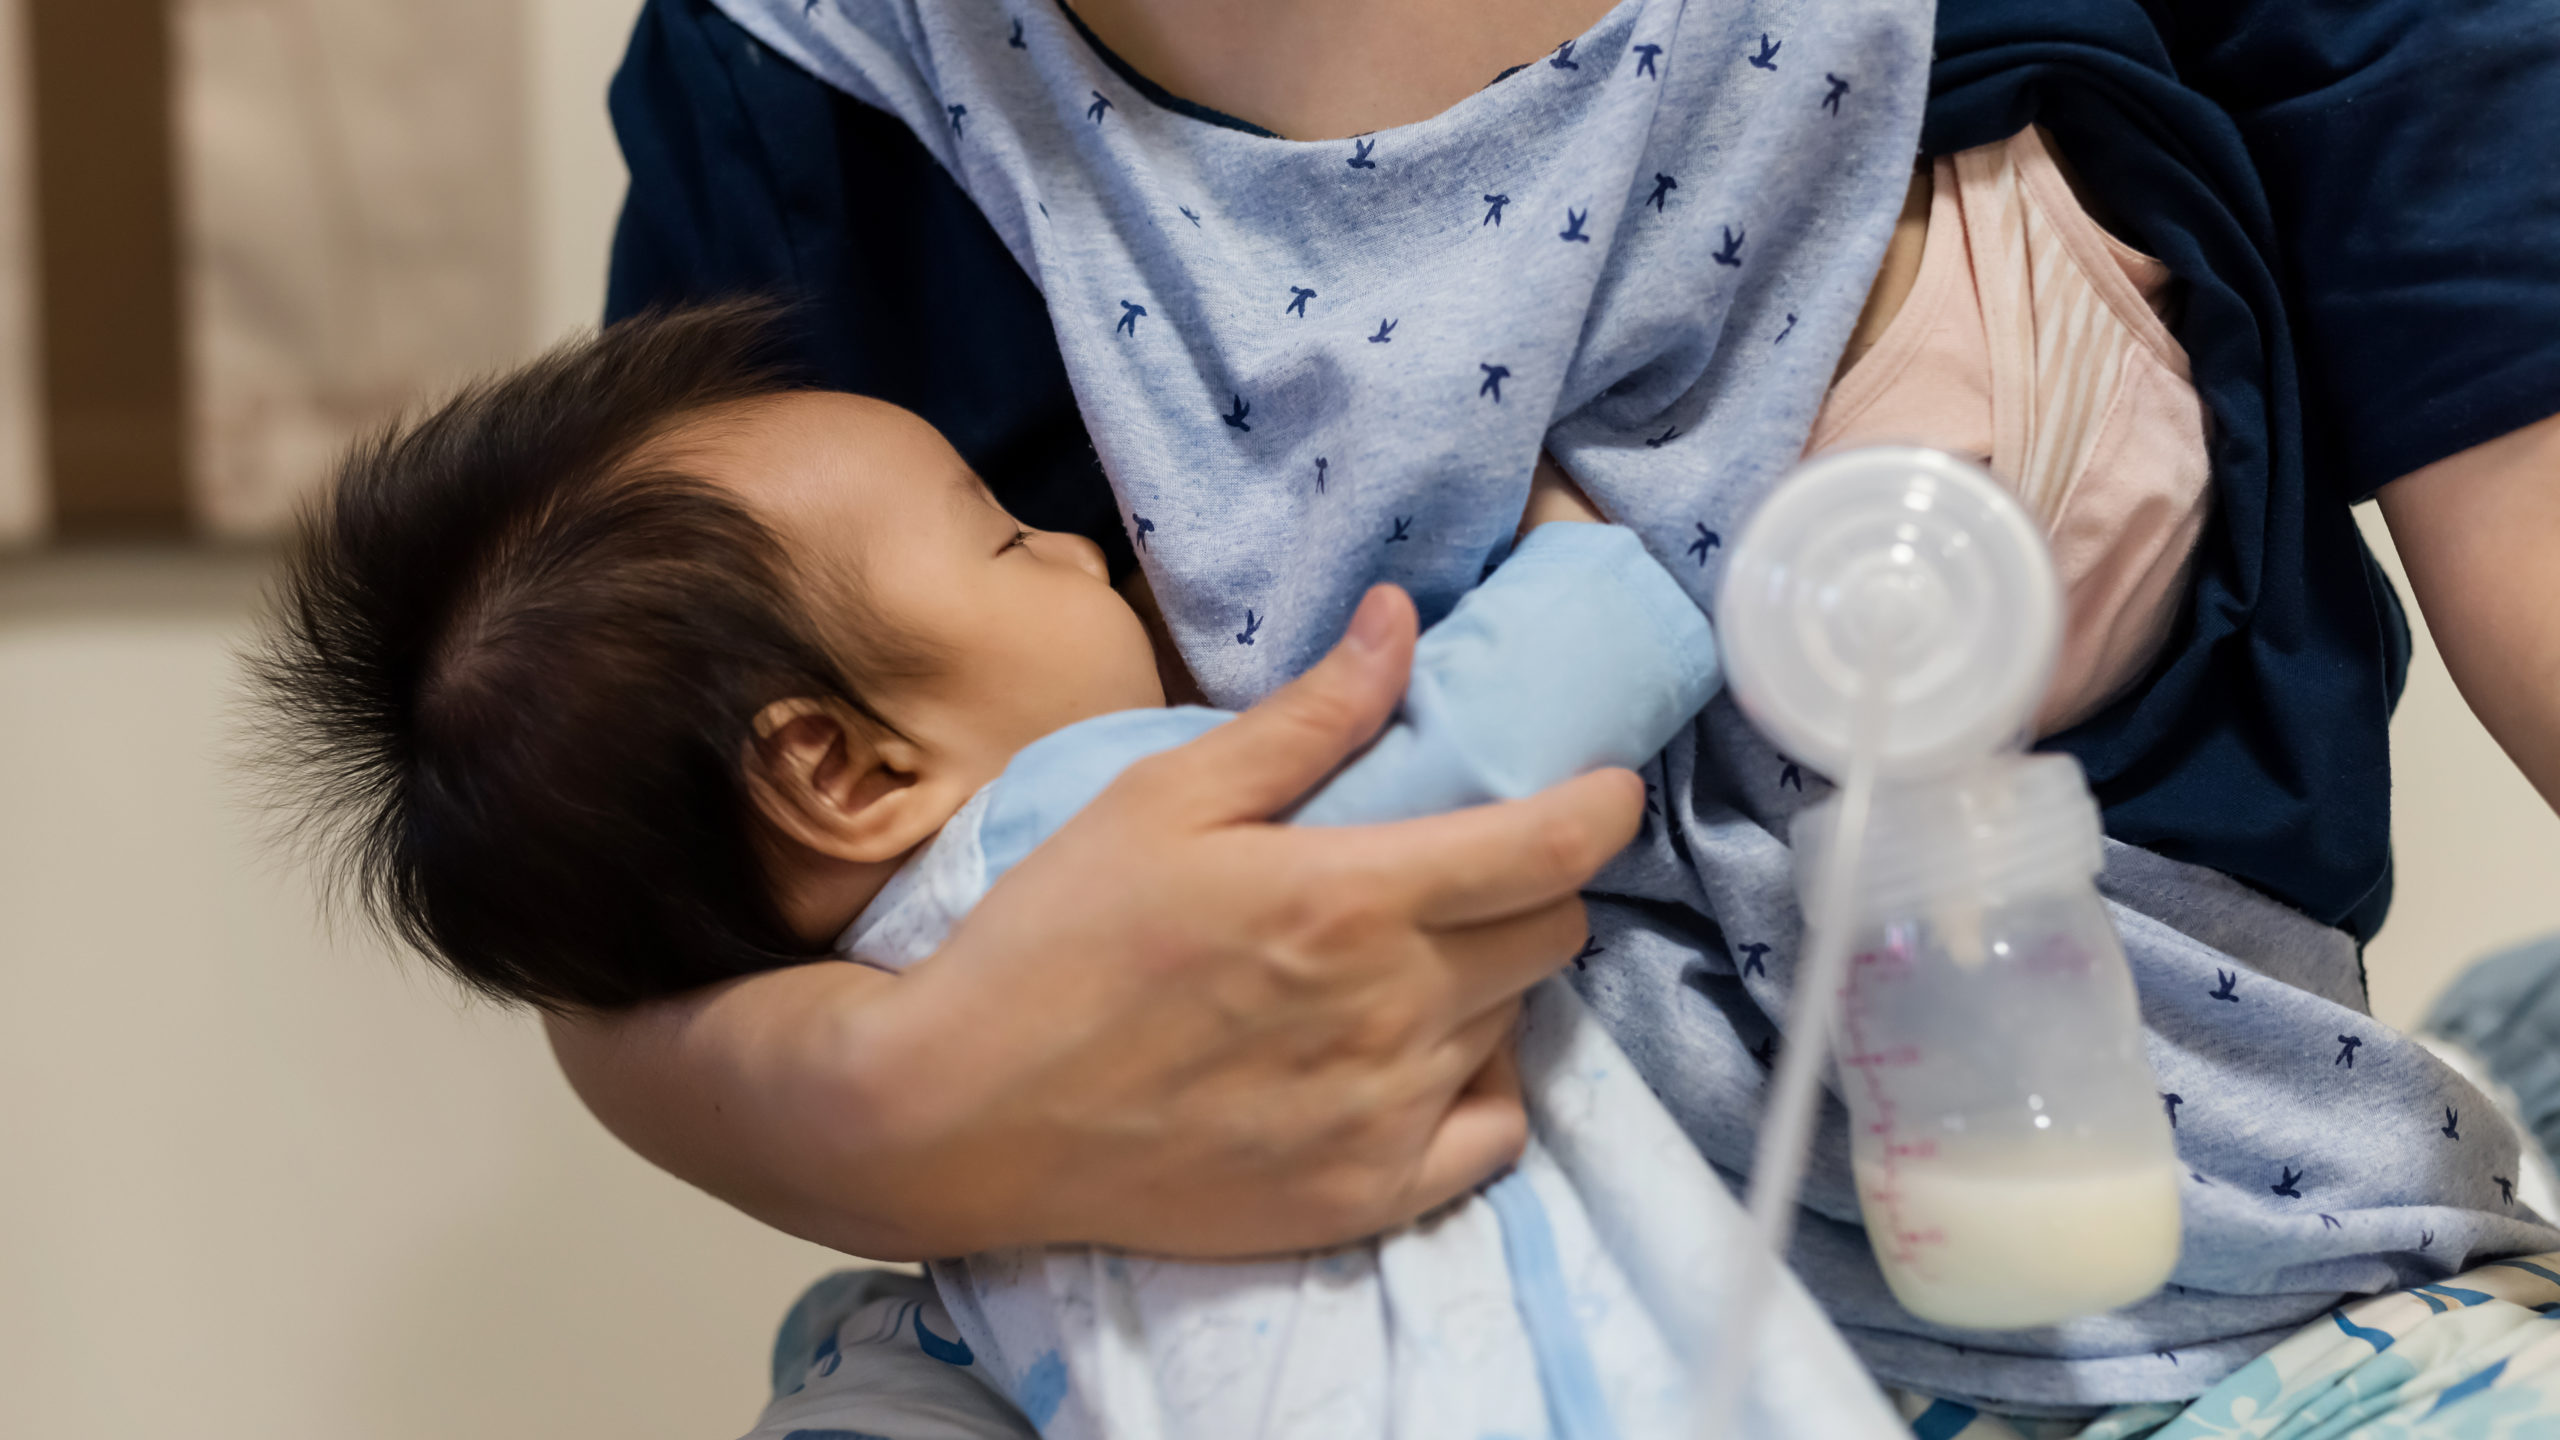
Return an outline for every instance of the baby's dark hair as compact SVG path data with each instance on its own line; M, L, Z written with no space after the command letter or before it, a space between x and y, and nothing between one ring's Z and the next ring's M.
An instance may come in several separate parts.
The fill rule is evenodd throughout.
M651 442L702 411L804 389L787 363L790 315L773 302L746 300L642 315L464 390L422 418L390 427L352 447L324 501L305 511L252 670L265 711L269 761L301 837L372 918L482 992L552 1010L617 1008L815 954L789 931L769 886L744 778L754 716L772 701L829 697L880 723L794 596L791 561L777 535L724 490L650 456Z

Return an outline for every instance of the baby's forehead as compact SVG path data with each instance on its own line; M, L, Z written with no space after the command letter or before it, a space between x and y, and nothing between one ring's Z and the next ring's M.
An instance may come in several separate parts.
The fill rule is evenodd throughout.
M680 418L656 444L695 454L773 466L800 460L833 461L846 466L939 467L960 462L952 446L930 423L902 407L874 398L840 391L798 390L727 403Z
M688 418L651 446L661 457L724 487L781 524L805 515L860 510L903 511L906 524L921 522L918 506L947 506L955 486L982 497L983 489L948 440L920 416L887 402L840 391L796 391L724 406Z

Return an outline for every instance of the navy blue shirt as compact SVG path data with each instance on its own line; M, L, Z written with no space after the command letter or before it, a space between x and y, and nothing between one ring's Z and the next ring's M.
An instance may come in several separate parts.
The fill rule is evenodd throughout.
M2050 744L2082 760L2117 838L2228 873L2362 938L2379 926L2390 897L2388 720L2405 672L2408 638L2395 595L2357 536L2347 505L2408 471L2560 411L2560 150L2543 127L2560 108L2560 7L2528 0L1942 0L1923 151L1948 154L2044 123L2120 229L2186 282L2176 327L2210 417L2216 505L2179 623L2146 685ZM790 293L808 306L804 358L819 383L893 400L935 423L1026 523L1088 535L1124 574L1134 561L1077 411L1041 299L966 197L899 123L777 59L703 0L649 0L612 91L612 112L633 179L613 253L608 319L658 304L753 291ZM1226 117L1141 88L1211 124Z

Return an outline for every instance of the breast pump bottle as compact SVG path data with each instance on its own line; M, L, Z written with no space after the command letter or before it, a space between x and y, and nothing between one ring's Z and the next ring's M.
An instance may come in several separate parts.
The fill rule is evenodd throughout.
M2159 1288L2179 1257L2181 1170L2148 1063L2130 969L2093 881L2101 866L2099 816L2075 760L2018 748L2055 664L2063 605L2048 553L2035 524L1988 475L1940 452L1890 447L1817 460L1782 482L1736 543L1716 616L1729 681L1745 714L1789 756L1849 784L1795 821L1793 841L1810 935L1796 1005L1825 1001L1865 1227L1891 1291L1915 1316L1957 1327L2001 1329L2043 1325L2132 1303ZM1782 1083L1763 1131L1785 1118ZM1816 973L1830 931L1829 989Z

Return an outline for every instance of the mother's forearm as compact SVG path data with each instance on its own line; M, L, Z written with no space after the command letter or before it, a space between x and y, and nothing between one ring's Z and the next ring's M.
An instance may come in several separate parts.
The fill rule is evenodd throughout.
M547 1023L555 1054L574 1089L609 1130L654 1164L779 1229L848 1253L886 1260L918 1259L1028 1240L992 1223L989 1206L935 1149L905 1059L930 1019L895 1001L902 981L873 969L841 962L819 962L744 978L612 1016L552 1016Z

